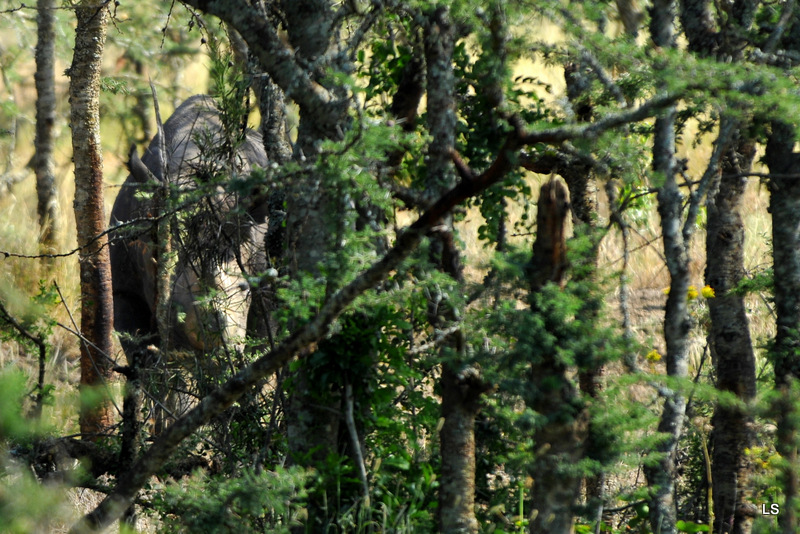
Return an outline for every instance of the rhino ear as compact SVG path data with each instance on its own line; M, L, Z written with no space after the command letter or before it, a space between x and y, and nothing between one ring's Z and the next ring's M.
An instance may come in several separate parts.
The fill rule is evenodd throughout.
M141 160L138 155L135 144L132 144L129 154L128 168L135 182L140 183L145 183L151 180L155 180L151 172Z

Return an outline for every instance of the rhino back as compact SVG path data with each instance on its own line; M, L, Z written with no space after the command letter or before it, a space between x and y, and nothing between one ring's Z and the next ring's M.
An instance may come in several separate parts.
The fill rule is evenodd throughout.
M196 95L191 97L178 107L170 118L163 125L165 155L164 159L170 179L178 179L182 186L193 187L192 178L196 170L208 157L208 152L224 142L223 126L214 99L206 95ZM268 162L260 134L248 128L243 144L236 149L236 162L237 170L244 173L249 172L255 164L264 168ZM161 157L161 136L157 133L141 159L157 179L163 180Z

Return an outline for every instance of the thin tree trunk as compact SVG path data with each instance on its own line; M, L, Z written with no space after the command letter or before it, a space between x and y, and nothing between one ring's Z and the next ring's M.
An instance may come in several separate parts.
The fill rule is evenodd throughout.
M557 171L565 181L569 192L570 204L576 232L593 234L596 228L597 214L597 176L591 164L577 159L571 164ZM588 90L590 85L588 62L583 57L576 62L565 65L565 78L568 98L579 122L590 123L594 110ZM600 395L603 387L604 365L597 363L590 353L578 371L580 389L583 394L595 399ZM591 516L599 522L602 518L603 500L605 477L602 472L584 479L587 506L592 508ZM591 305L585 305L580 312L580 319L588 323L597 324L599 310ZM592 431L590 422L590 429L586 439L586 453L591 457L592 451L603 448L603 443L596 443L596 433ZM592 256L585 259L596 267L598 262L599 242L592 249ZM578 284L584 284L594 277L595 268L588 274L572 281ZM625 105L624 99L620 96L620 104ZM590 303L593 299L585 299L585 303Z
M654 167L657 172L663 173L666 181L658 192L658 208L660 213L665 252L671 279L665 314L664 327L667 375L672 377L685 378L688 372L688 358L690 322L687 304L687 295L689 284L688 258L680 230L683 198L678 188L674 170L674 121L676 114L674 107L663 117L657 119L654 152ZM653 531L665 534L676 533L676 505L674 501L675 475L675 455L679 438L682 431L686 405L686 400L681 393L670 391L666 395L658 431L667 437L656 449L664 455L656 464L646 468L645 472L652 494L650 509L650 518Z
M107 384L111 378L113 362L108 358L112 351L113 310L109 256L106 237L100 237L106 226L103 193L103 165L99 125L99 86L101 62L105 40L108 11L105 3L94 0L85 0L76 9L77 19L76 38L73 61L68 73L70 77L70 94L71 120L76 187L74 205L80 251L81 307L81 332L84 340L81 344L81 388L83 393L93 390L92 401L81 405L80 428L83 436L98 436L111 426L113 419Z
M58 207L54 173L53 148L53 131L56 115L55 72L55 0L37 0L37 21L38 31L36 51L36 71L34 76L37 93L36 108L36 119L35 152L33 165L36 176L37 202L37 210L40 227L40 252L45 253L53 253L55 249L58 218Z
M798 416L796 392L792 385L800 376L800 360L797 356L800 325L800 181L792 178L772 177L769 182L770 196L769 210L772 215L772 234L774 274L774 292L777 328L773 352L776 387L781 395L777 405L777 439L776 448L785 463L782 474L782 483L785 499L785 503L778 518L781 531L788 534L797 532L799 526L797 512L800 501L800 479L798 473ZM800 167L800 154L793 152L796 136L795 128L785 123L773 122L772 131L768 139L765 156L770 173L790 175Z
M714 289L716 296L708 300L711 323L709 340L719 390L735 393L743 401L752 400L756 393L755 360L743 296L729 293L744 277L744 226L741 215L741 203L747 182L741 173L748 170L755 154L755 145L748 140L740 140L738 144L725 152L719 189L708 198L706 247L707 253L706 284ZM752 473L752 465L743 451L754 444L753 418L740 408L721 404L714 410L712 435L713 447L712 475L714 522L712 532L722 534L747 534L751 530L753 518L749 478Z
M139 454L140 434L142 425L140 414L142 406L143 394L141 375L141 364L142 353L135 350L129 357L130 361L125 373L126 379L121 428L121 444L119 458L119 467L116 478L121 479L124 475L134 464ZM135 504L130 504L123 516L122 521L133 527L136 523L136 509Z
M664 329L667 373L670 377L682 378L687 377L690 321L687 304L687 293L689 285L689 263L687 249L688 245L681 230L683 201L676 179L675 144L675 127L676 109L672 106L656 119L653 154L653 169L658 180L663 180L657 198L662 230L665 256L670 277L670 290L665 311ZM686 406L686 400L680 392L664 391L665 400L658 431L666 436L656 450L663 455L658 462L645 468L646 478L651 489L650 520L653 531L663 534L676 534L676 505L674 500L675 478L675 457L678 441L682 431ZM675 5L672 0L655 0L651 12L651 35L655 46L674 47L674 33Z
M738 134L736 143L725 149L721 162L722 176L707 200L706 283L716 291L716 297L708 301L711 323L708 339L719 389L736 395L745 402L751 400L756 394L755 359L743 297L729 293L744 276L744 227L741 216L741 202L746 183L741 174L749 170L755 153L754 143ZM751 464L744 452L745 448L752 446L754 438L752 417L740 408L721 403L714 409L712 437L713 449L711 477L713 501L713 532L721 534L746 534L750 532L753 520L753 506L750 502L750 486ZM684 0L681 4L681 20L690 50L701 56L740 60L745 46L744 38L752 22L752 1L738 1L732 11L732 20L726 24L715 24L710 0ZM742 125L735 125L731 116L723 115L720 124L720 142L726 143L726 132L737 127L742 132Z

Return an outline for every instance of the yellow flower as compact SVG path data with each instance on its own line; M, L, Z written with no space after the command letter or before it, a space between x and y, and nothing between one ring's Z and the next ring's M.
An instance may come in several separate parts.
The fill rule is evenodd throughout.
M646 359L651 362L656 362L661 360L662 358L661 354L657 351L658 350L653 349L646 355Z
M710 286L706 284L701 291L702 296L707 299L713 298L715 297L715 293L714 289Z
M696 299L699 293L694 285L688 287L687 296L688 300L692 300Z

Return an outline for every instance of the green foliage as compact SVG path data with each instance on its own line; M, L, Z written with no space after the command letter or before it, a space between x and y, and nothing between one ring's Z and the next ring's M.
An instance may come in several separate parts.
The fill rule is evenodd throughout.
M61 302L56 289L40 279L37 292L30 297L18 288L6 284L0 285L0 299L13 320L29 334L45 340L51 333L56 323L52 316L53 309ZM14 340L27 346L31 345L30 339L21 335L19 331L8 323L7 319L0 313L0 340Z
M25 416L25 403L29 390L26 373L14 368L0 369L0 529L3 533L16 534L50 531L57 521L65 521L67 517L64 501L64 489L58 485L44 486L33 476L29 468L24 467L24 457L21 453L28 450L30 444L38 435L36 425Z
M161 113L165 113L172 103L186 97L186 80L181 79L183 71L197 60L202 49L191 41L199 43L200 37L193 34L194 20L189 18L188 25L182 18L185 14L166 5L148 1L115 6L115 31L108 31L105 55L116 63L112 72L105 72L101 82L101 116L103 120L105 149L120 156L126 153L131 142L149 143L156 123L151 87L151 81L157 92ZM72 40L72 36L59 35L57 42L61 47ZM106 173L112 176L125 168L107 168ZM71 12L68 10L57 10L60 17ZM68 24L60 24L58 30L66 29ZM68 62L73 52L69 48Z
M734 295L745 296L749 294L765 294L767 299L772 300L774 291L774 272L771 266L752 273L751 275L743 278L731 292Z
M685 436L681 441L679 448L682 454L686 456L683 462L684 468L676 489L678 513L679 517L692 520L701 523L708 523L711 514L709 498L710 494L709 490L710 482L707 475L710 469L709 436L699 429L689 426Z
M507 61L514 59L499 55L498 44L492 40L499 38L486 28L481 28L479 35L481 46L471 53L465 41L458 43L454 54L455 72L458 81L457 90L462 97L456 131L458 150L474 171L481 172L493 161L512 129L504 114L516 114L528 124L550 122L552 118L541 100L525 88L537 80L520 75L512 80ZM515 229L520 233L530 231L529 201L531 190L522 168L507 174L501 182L489 188L470 202L478 207L486 223L478 228L478 238L487 245L498 242L501 238L501 230L509 217L508 208L509 203L523 199L523 213ZM497 108L498 92L504 96L502 115ZM492 87L486 87L487 81L491 79Z
M710 526L706 524L699 524L688 521L679 520L676 522L676 526L679 532L684 532L690 534L694 534L700 532L710 532Z
M167 486L154 503L162 521L160 532L212 533L229 533L290 532L292 527L300 524L303 500L306 494L305 488L310 475L297 467L272 471L257 472L246 470L233 477L212 476L200 471L195 472L192 476Z
M582 372L620 361L623 355L638 349L605 319L603 293L591 260L594 240L583 237L572 242L571 262L573 278L562 287L550 284L529 297L534 306L521 307L517 299L528 296L524 274L526 253L514 250L497 255L493 264L504 295L492 309L477 308L467 318L475 345L480 338L489 351L475 354L487 380L497 384L497 392L487 399L476 423L476 436L480 453L476 454L478 496L490 512L483 520L494 521L492 515L513 513L521 496L519 482L524 481L538 448L533 438L537 429L554 422L548 416L567 423L586 406L591 418L591 443L584 462L562 468L587 476L612 472L640 461L638 451L651 448L658 437L642 435L642 430L654 424L656 414L629 396L632 384L643 384L644 377L629 377L605 384L603 395L596 398L581 396L547 416L536 412L533 407L552 397L549 390L570 387L557 381L538 384L531 378L536 366L552 359L556 365Z
M29 421L23 416L23 405L27 392L27 378L22 371L10 369L0 370L0 443L4 450L10 442L14 442L21 439L26 440L30 438L32 429Z
M376 455L380 458L386 458L374 468L375 476L371 498L372 506L372 524L378 526L380 532L390 532L407 533L431 531L435 530L436 494L438 487L436 477L435 466L430 463L420 461L396 448L394 452L401 456L383 455Z
M34 532L51 532L56 530L58 526L67 524L70 519L64 496L64 488L57 486L44 486L32 476L29 470L20 470L15 466L0 464L0 525L0 529L5 534L28 534ZM5 381L0 377L0 384Z
M248 92L250 81L243 70L244 67L236 62L233 52L222 42L213 36L209 36L207 43L210 60L209 74L210 78L210 95L215 98L220 113L219 117L222 125L223 142L220 146L210 145L211 153L206 156L221 156L227 161L232 160L236 150L244 141L250 109L248 103Z

